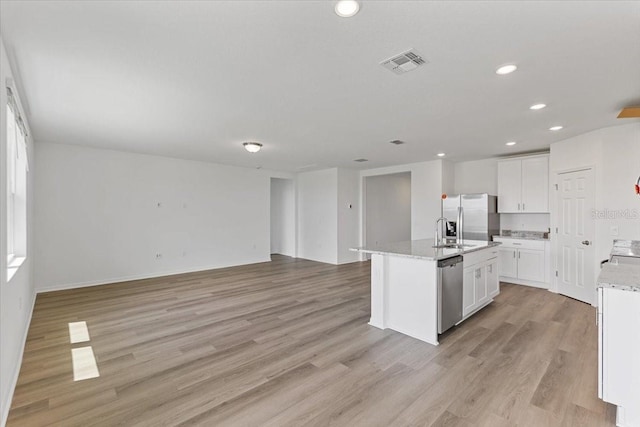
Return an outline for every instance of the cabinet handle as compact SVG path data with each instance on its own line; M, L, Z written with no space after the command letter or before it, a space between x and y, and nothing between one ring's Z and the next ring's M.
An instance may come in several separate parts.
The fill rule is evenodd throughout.
M490 273L494 272L493 271L493 266L492 264L488 266L489 272Z
M521 254L518 250L518 259L520 259L521 255Z
M513 251L513 258L516 258L516 251Z
M522 210L525 211L525 203L522 203Z
M516 210L520 211L520 203L518 203L518 209Z

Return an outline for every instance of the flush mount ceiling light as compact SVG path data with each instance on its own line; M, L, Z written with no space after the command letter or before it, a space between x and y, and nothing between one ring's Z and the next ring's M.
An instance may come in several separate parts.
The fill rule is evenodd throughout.
M505 145L509 146L513 146L517 144L516 143L515 141L509 141L511 142L507 142Z
M517 69L517 66L513 64L508 64L498 68L496 71L496 74L503 75L509 74L513 72Z
M559 126L554 126L549 128L550 131L557 131L563 129L563 126L561 126L557 125Z
M262 144L257 142L244 142L243 145L246 150L251 153L255 153L258 152L262 148Z
M539 104L535 104L530 106L529 108L532 110L538 110L542 109L546 107L546 104L540 103Z
M336 3L335 8L335 12L338 16L343 17L351 17L358 13L359 9L359 3L354 0L341 0Z
M438 153L437 156L439 157L443 157L447 154L445 153Z

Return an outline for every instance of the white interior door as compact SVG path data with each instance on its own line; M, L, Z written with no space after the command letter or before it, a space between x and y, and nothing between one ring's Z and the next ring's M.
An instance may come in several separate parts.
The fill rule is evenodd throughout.
M591 304L595 304L596 296L594 265L594 251L593 239L596 227L590 214L594 208L594 174L592 168L579 171L557 174L557 214L556 218L557 230L557 244L558 292L568 296Z

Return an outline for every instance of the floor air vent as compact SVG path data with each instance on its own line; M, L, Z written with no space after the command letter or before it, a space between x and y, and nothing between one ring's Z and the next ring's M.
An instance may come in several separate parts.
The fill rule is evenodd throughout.
M419 67L428 63L418 52L411 48L410 50L381 62L380 64L396 74L402 74L414 70Z

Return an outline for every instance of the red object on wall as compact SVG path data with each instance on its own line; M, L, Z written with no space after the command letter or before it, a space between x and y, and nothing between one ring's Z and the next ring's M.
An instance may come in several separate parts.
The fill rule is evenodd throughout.
M638 195L640 195L640 177L639 177L635 185L635 193Z

